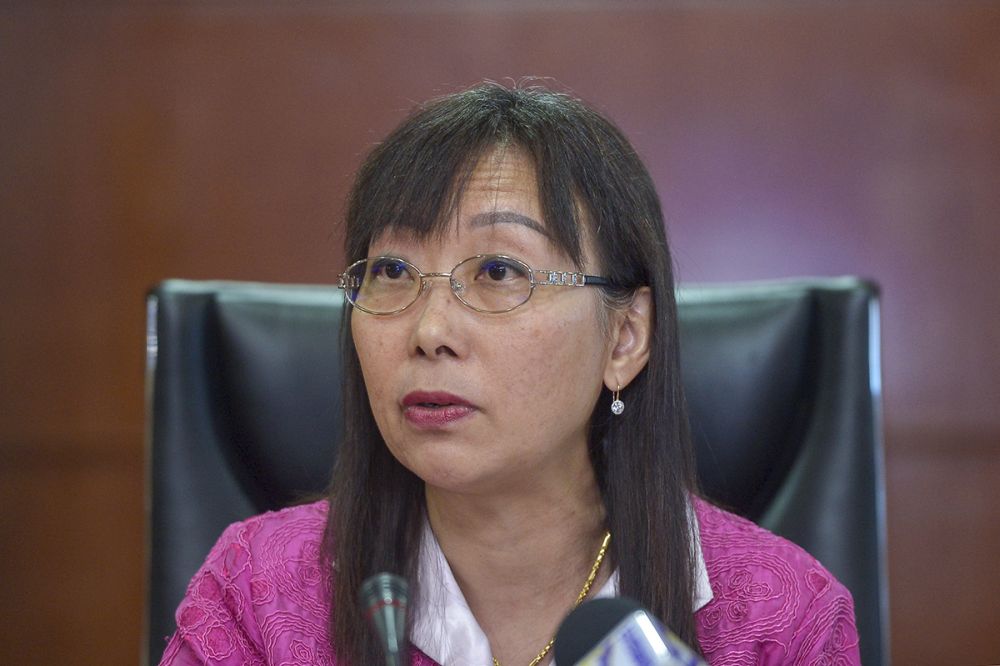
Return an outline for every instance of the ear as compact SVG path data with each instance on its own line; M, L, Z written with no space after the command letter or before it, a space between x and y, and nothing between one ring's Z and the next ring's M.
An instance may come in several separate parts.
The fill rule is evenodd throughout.
M604 381L609 390L614 391L619 387L625 388L646 365L649 357L652 326L653 307L650 287L642 287L635 292L632 302L626 309L614 313L611 334L611 352L605 364Z

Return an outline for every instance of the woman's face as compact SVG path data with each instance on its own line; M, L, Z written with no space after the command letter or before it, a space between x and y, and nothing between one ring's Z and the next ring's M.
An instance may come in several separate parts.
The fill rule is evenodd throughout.
M431 278L430 286L411 307L394 315L376 316L354 310L351 329L377 425L394 457L431 486L452 491L478 493L507 492L538 485L572 483L591 473L586 444L589 417L600 393L611 346L601 327L599 295L594 288L537 287L526 304L505 314L482 314L459 302L444 278ZM504 254L521 259L533 269L577 270L570 260L546 238L532 162L513 149L481 160L466 188L451 227L444 238L420 241L400 232L389 232L373 240L368 256L390 255L405 259L424 272L449 272L462 260L477 254ZM598 273L588 248L584 272Z

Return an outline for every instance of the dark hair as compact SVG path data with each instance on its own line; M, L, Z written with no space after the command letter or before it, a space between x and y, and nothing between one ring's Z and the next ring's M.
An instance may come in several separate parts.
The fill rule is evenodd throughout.
M552 242L581 268L585 234L590 234L601 271L620 287L606 290L605 301L619 307L641 286L651 287L654 317L649 363L621 393L629 409L626 417L607 417L610 396L605 389L591 418L589 448L612 536L611 555L619 573L620 592L639 601L689 644L696 645L692 603L695 575L689 494L695 490L693 458L681 385L673 276L659 200L647 171L624 135L607 119L570 96L534 86L507 87L488 83L422 104L367 157L356 178L346 213L346 261L364 258L373 239L388 228L408 230L420 239L445 233L468 178L479 159L502 147L521 150L534 161L544 220ZM357 591L365 577L388 569L414 582L424 519L423 482L391 456L374 421L353 340L345 333L345 433L331 487L326 546L334 564L330 636L336 656L347 664L378 663L376 646L357 607Z

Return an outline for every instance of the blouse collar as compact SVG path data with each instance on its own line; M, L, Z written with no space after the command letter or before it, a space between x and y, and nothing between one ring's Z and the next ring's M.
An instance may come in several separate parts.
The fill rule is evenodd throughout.
M416 609L416 620L411 633L411 642L426 655L442 666L491 666L492 657L488 639L471 612L429 523L425 522L418 571L419 594ZM712 592L702 551L697 523L692 512L696 575L693 606L696 612L712 600ZM616 569L592 598L617 597L619 577Z

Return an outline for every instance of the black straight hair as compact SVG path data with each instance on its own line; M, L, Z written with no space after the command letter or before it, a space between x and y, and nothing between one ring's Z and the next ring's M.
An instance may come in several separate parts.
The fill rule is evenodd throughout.
M505 86L490 82L422 104L371 153L360 168L346 208L346 248L347 263L366 257L372 240L387 229L404 230L421 239L445 235L469 177L478 162L498 150L520 150L534 162L542 212L550 241L582 269L584 238L590 237L601 271L616 287L602 289L606 307L623 307L639 287L651 288L654 316L648 364L621 393L628 412L619 418L609 415L610 393L604 389L591 417L588 447L612 536L610 556L619 574L619 594L635 598L689 644L697 646L693 609L696 558L690 499L695 490L694 462L681 383L673 273L659 199L647 170L621 131L607 119L574 97L534 85ZM325 550L333 569L330 633L333 652L343 664L378 663L378 647L359 610L357 595L363 579L382 570L404 575L411 583L411 609L420 591L414 587L425 517L423 482L391 456L375 423L350 329L350 311L345 317L344 354L344 435L331 486Z

